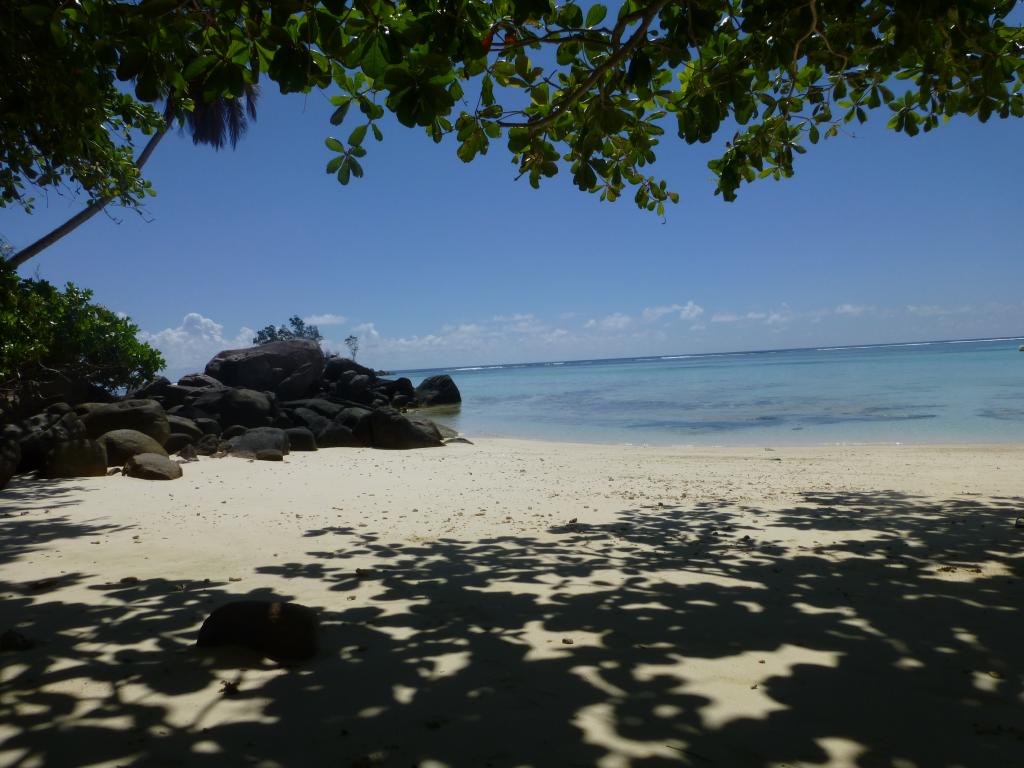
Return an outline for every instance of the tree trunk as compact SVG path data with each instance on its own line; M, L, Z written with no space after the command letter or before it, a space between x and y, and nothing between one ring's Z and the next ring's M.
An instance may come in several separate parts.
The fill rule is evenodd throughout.
M52 245L90 219L105 208L112 198L108 196L89 203L86 208L69 219L35 242L14 254L8 261L17 268L34 256ZM135 163L137 169L141 170L153 152L160 141L170 128L171 123L169 119L149 140Z

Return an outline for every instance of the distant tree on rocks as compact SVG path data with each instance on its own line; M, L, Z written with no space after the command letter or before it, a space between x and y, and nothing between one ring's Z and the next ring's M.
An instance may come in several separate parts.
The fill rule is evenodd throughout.
M359 349L359 340L357 336L353 335L349 335L344 341L350 352L352 360L355 360Z
M323 339L316 325L308 325L298 316L291 316L288 321L290 328L283 324L276 327L271 324L260 330L253 339L253 344L257 345L277 341L296 339L309 339L319 342Z

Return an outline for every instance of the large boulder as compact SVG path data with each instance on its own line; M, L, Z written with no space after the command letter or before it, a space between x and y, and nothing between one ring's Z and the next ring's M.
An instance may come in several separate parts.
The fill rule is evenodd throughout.
M131 393L131 397L135 399L150 399L156 397L163 397L172 383L166 377L160 376L135 390Z
M49 478L104 476L107 470L107 459L104 447L97 441L80 438L56 444L48 457L42 474Z
M167 453L163 446L151 437L138 431L129 429L119 429L110 431L99 437L98 442L105 448L108 466L122 466L130 457L142 454L153 454L166 456Z
M195 421L181 416L173 415L168 415L167 417L170 428L172 434L183 434L189 436L191 442L198 440L204 434L204 430L199 427Z
M444 374L425 378L415 391L417 401L424 406L448 405L461 403L461 394L450 376Z
M66 404L60 403L52 406L44 413L31 417L21 423L19 442L20 459L17 472L22 473L43 469L56 446L61 443L86 437L86 428L78 417Z
M327 425L325 429L317 435L317 442L319 446L324 448L337 447L362 447L367 445L357 437L350 428L338 422L332 422Z
M192 373L181 377L178 382L179 386L197 389L209 388L218 389L224 388L224 384L216 378L205 374L197 373Z
M414 423L393 408L380 408L372 411L370 419L372 427L374 448L396 450L441 446L443 444L435 429L431 431L418 424Z
M315 435L321 434L332 422L329 418L309 408L300 407L291 411L292 419L305 427Z
M124 429L136 430L150 436L162 446L170 434L170 428L165 411L159 403L151 399L131 399L114 403L83 403L76 410L85 426L88 438L95 439L110 431Z
M374 399L374 394L371 388L374 380L371 376L349 372L345 372L332 386L335 396L358 403L369 405Z
M295 451L315 451L319 448L314 434L307 427L294 427L285 430L288 436L290 450Z
M216 418L223 428L238 425L245 427L259 427L272 425L276 411L276 405L271 396L264 392L243 388L207 389L192 402L193 408Z
M265 449L272 449L277 450L284 454L289 454L290 444L287 432L281 429L272 427L252 428L241 435L231 438L228 442L230 453L235 456L251 458L255 458L257 453Z
M335 381L340 378L342 374L350 371L356 374L365 375L372 377L376 375L373 369L363 366L348 358L340 357L330 357L325 363L322 378L328 381Z
M0 489L4 488L17 471L21 458L21 451L19 442L20 430L12 425L7 425L0 432Z
M264 601L236 601L221 606L214 610L201 626L197 641L198 647L239 646L253 650L277 661L292 662L308 659L315 655L318 649L318 617L313 609L296 603Z
M358 406L350 406L341 411L335 419L336 422L345 426L355 435L360 445L369 447L374 445L374 439L372 422L373 410Z
M280 392L282 397L294 398L303 396L320 377L324 367L324 355L318 343L307 338L273 342L249 348L219 352L206 366L205 373L228 386L277 392L280 385L285 381L285 391ZM308 384L305 391L299 391L303 383Z
M172 480L182 477L182 470L180 464L170 459L165 455L153 453L142 453L129 458L124 466L123 473L130 477L151 480Z
M334 419L346 406L331 401L319 398L308 399L294 400L281 403L281 407L289 410L293 410L297 408L306 408L315 412L329 419Z

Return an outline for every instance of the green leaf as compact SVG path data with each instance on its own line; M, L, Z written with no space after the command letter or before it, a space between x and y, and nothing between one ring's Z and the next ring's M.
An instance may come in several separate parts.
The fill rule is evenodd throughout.
M588 11L586 16L585 25L586 27L591 28L598 25L603 21L607 14L607 8L601 4L594 4Z
M331 159L326 166L326 171L328 174L332 174L336 173L345 159L345 158L342 154Z
M361 145L367 133L368 125L364 124L357 127L353 130L349 137L348 142L351 145L357 146Z
M333 112L330 118L331 125L340 125L344 120L351 105L351 100L347 100Z
M336 138L332 137L328 137L325 141L327 148L332 150L336 152L344 152L344 146L341 141Z

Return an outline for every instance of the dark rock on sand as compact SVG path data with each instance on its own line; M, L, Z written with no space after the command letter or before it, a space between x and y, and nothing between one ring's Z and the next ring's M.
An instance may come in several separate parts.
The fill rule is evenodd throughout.
M27 419L21 423L19 442L20 457L18 472L23 473L42 469L59 443L87 437L85 427L76 414L65 409L70 408L65 404L58 404L51 407L45 412Z
M205 435L217 435L221 434L222 430L220 423L215 419L211 418L199 417L193 420Z
M318 616L312 608L295 603L263 601L235 601L221 606L213 611L200 628L196 644L201 647L237 646L253 650L277 661L284 662L302 661L314 656L318 649Z
M168 415L167 417L172 436L173 434L184 434L189 436L191 441L195 441L202 437L204 431L192 420L181 416L173 415Z
M281 450L270 448L266 448L255 451L254 457L256 460L265 461L283 461L284 455Z
M0 489L4 488L17 471L21 458L21 451L18 439L20 435L20 430L12 425L7 425L0 433Z
M338 422L330 422L317 436L318 445L323 448L342 447L362 447L366 444L358 439L350 428Z
M225 440L229 440L240 435L245 434L248 430L248 428L238 425L232 425L222 432L221 438Z
M197 454L209 456L220 453L225 453L228 449L228 443L221 437L214 435L205 435L194 446Z
M426 378L416 389L416 398L422 406L429 406L456 404L461 403L461 394L451 377L447 375L439 375Z
M290 450L295 451L316 451L318 447L316 438L312 431L305 427L295 427L285 430L288 436Z
M292 419L306 428L312 433L316 435L323 433L332 422L329 418L309 408L303 407L299 407L291 410Z
M105 449L108 466L116 466L124 464L129 458L136 455L149 453L166 456L167 452L163 446L151 437L138 431L130 429L118 429L106 433L97 440Z
M57 444L49 455L43 470L43 475L51 478L72 477L105 476L107 468L107 456L103 445L97 441L80 438Z
M283 454L287 454L290 449L288 434L283 430L272 427L263 427L248 430L245 434L235 437L228 441L230 453L235 456L254 458L259 451L266 449L273 449L279 451Z
M192 401L193 407L215 417L224 428L236 425L247 427L258 427L270 425L276 412L276 405L269 395L264 392L243 388L238 389L206 390Z
M130 399L113 403L84 403L76 409L86 430L88 437L95 439L113 430L132 429L150 436L162 446L170 434L170 427L164 409L157 401L150 399Z
M396 410L389 408L382 408L371 411L371 420L373 436L372 447L377 448L395 450L442 446L440 436L421 426L412 422Z
M150 480L171 480L180 478L183 474L180 464L170 459L166 456L154 453L144 453L130 457L124 465L123 474L131 477Z
M184 447L189 446L196 442L189 435L177 433L172 433L163 447L168 454L176 453L182 450Z
M354 406L343 409L334 420L352 431L360 445L369 447L374 445L374 438L372 420L373 411L367 407Z

